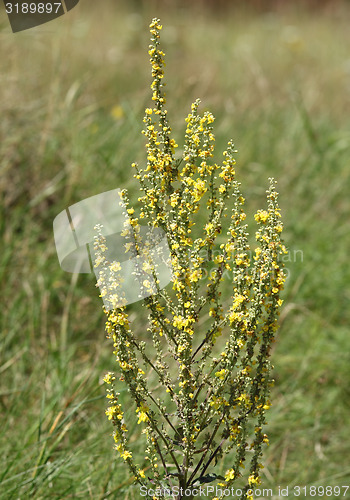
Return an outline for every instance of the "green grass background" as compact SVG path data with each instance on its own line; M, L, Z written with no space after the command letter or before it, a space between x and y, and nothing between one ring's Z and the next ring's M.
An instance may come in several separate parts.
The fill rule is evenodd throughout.
M344 485L350 483L349 423L350 397L350 267L348 261L350 245L350 113L350 5L339 1L336 8L308 10L291 2L283 9L242 9L242 2L227 2L221 11L204 9L203 3L157 2L82 2L66 16L38 28L13 35L3 15L0 34L0 139L1 239L0 268L1 281L0 428L0 499L139 498L137 490L128 486L127 472L114 453L110 425L105 416L104 390L101 380L106 371L114 369L112 347L104 334L104 315L92 275L71 275L60 270L52 233L52 220L62 209L85 198L118 187L126 187L135 201L138 188L129 165L134 161L145 162L144 139L141 133L144 108L150 104L150 70L148 62L148 25L152 17L159 16L164 24L162 43L167 56L166 77L169 115L176 139L181 145L185 117L193 100L202 98L202 108L214 112L218 162L228 139L233 138L239 151L237 172L250 216L263 205L269 176L277 178L285 227L284 237L291 254L280 326L273 354L275 385L273 389L268 431L271 443L264 457L263 487L277 490L277 486ZM141 335L140 304L130 306L130 313ZM111 110L117 105L120 117L112 117Z

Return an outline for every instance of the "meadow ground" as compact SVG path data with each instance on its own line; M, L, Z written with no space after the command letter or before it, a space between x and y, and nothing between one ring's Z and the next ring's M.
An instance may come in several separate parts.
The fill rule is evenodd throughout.
M93 276L65 274L58 265L52 230L53 219L62 209L89 196L117 187L127 187L135 200L138 188L129 164L145 162L144 139L141 134L144 108L149 105L148 24L152 17L159 16L164 24L162 43L167 56L166 77L169 115L177 142L181 144L185 119L192 101L201 97L202 107L214 113L218 157L231 137L239 150L237 172L246 200L250 223L255 210L263 205L269 176L277 179L285 227L284 238L289 250L286 266L288 274L278 337L273 354L275 385L273 389L268 431L270 439L262 470L264 488L304 486L342 486L350 483L349 418L350 402L350 307L349 224L350 202L350 35L349 26L350 5L339 3L337 10L304 12L300 9L258 12L232 8L220 13L166 3L166 8L140 7L137 2L117 2L83 2L63 18L36 29L12 35L5 19L1 27L0 130L1 242L0 264L1 286L0 499L139 498L137 490L129 487L126 471L113 452L110 423L105 416L103 375L114 368L112 348L104 333L104 316ZM138 303L129 307L137 326ZM227 468L227 462L218 466L218 474ZM338 498L334 490L327 498Z

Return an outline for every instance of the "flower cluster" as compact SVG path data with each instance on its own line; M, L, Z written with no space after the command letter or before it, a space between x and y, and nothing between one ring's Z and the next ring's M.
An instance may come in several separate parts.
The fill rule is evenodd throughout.
M259 484L263 444L268 444L268 438L264 430L266 411L270 408L269 390L272 385L270 355L278 324L277 319L282 302L280 295L285 280L281 256L286 250L281 240L282 223L274 180L270 179L266 208L257 212L256 247L253 256L249 245L243 195L236 177L234 144L229 142L220 165L213 160L214 152L213 115L209 112L199 115L199 100L193 104L186 121L185 141L181 157L175 158L176 142L171 136L163 90L164 53L159 48L161 25L155 18L150 25L151 41L149 52L152 70L152 107L146 109L143 132L147 140L147 163L143 168L133 163L141 189L139 218L130 206L126 191L122 191L122 203L136 242L139 219L152 228L159 227L167 234L171 258L172 286L161 290L152 262L147 262L142 270L153 275L157 286L156 293L144 299L143 305L148 314L147 343L143 332L134 333L126 305L107 311L106 332L113 341L115 358L119 367L119 377L109 372L104 379L109 388L107 396L109 404L106 414L113 423L116 448L138 484L162 487L165 483L171 489L174 484L186 490L194 485L219 480L228 488L238 479L246 482L242 499L251 497L251 486ZM134 406L140 436L145 437L145 455L143 464L137 464L132 441L129 436L119 395L113 387L118 383L127 384ZM215 465L224 454L229 454L231 465L224 477L215 474ZM105 242L100 234L96 239L96 266L103 260ZM230 270L233 278L231 284L222 279L226 270ZM118 264L114 263L113 272L118 273ZM202 258L204 251L210 259Z

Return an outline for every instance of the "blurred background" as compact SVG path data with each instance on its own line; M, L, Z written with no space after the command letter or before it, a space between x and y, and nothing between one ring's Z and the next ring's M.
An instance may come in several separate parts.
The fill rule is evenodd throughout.
M0 498L55 498L140 498L137 490L129 487L126 471L113 451L112 428L104 414L105 404L102 376L114 367L111 342L105 339L103 307L92 275L73 275L60 270L51 229L54 217L65 208L85 198L115 188L129 188L131 200L137 201L138 189L130 164L134 161L145 164L144 138L141 134L144 108L151 105L148 26L152 17L160 17L163 24L162 47L166 54L167 105L174 136L181 145L189 106L199 96L203 110L209 109L215 116L217 162L231 137L237 146L237 177L241 182L250 222L255 210L264 206L269 176L277 178L285 229L287 279L278 337L273 354L275 384L268 426L270 445L264 454L263 487L277 490L277 486L334 486L349 483L350 342L349 338L350 302L349 232L350 194L350 2L340 0L291 2L281 0L111 1L97 2L83 0L69 14L37 28L13 35L3 8L0 25L0 155L1 309L0 394L1 416L0 439ZM129 307L134 326L144 338L138 304ZM217 474L227 469L228 462L218 465Z

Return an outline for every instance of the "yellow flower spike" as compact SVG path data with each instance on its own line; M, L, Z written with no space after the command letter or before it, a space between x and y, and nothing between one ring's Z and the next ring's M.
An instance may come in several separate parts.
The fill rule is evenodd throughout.
M151 294L144 301L149 323L144 327L148 345L143 340L142 330L133 332L133 313L128 314L125 307L117 307L122 287L118 274L122 269L118 262L107 263L107 246L99 228L95 244L95 264L101 273L99 284L101 295L106 295L109 282L114 291L110 299L115 308L107 312L106 330L113 341L113 350L119 370L118 382L128 387L123 403L128 409L130 397L137 406L130 418L140 425L129 442L123 409L113 388L114 376L110 371L104 378L107 388L107 418L113 422L115 447L128 466L132 477L143 485L146 473L134 460L128 444L136 438L146 445L147 476L156 486L160 477L167 482L160 453L164 453L169 470L184 472L189 480L201 457L201 445L194 444L217 426L217 434L226 438L222 451L235 450L239 457L234 469L229 469L220 485L229 487L239 476L251 485L259 484L259 459L262 443L269 444L262 423L270 406L269 393L271 385L269 357L277 326L279 309L283 302L279 295L285 282L282 255L286 250L279 237L283 229L273 178L267 194L267 208L256 212L255 219L259 226L256 235L258 248L250 252L243 198L236 176L235 146L230 141L220 164L211 159L214 155L213 114L206 112L199 114L199 100L194 102L186 119L185 141L179 157L175 158L176 142L171 136L163 90L164 56L159 39L162 26L157 18L150 24L151 42L149 49L152 77L150 106L145 110L143 135L146 139L146 160L142 168L135 164L134 177L140 182L141 194L138 198L141 217L148 226L164 230L169 249L168 268L171 272L172 289L154 294L153 283L159 269L165 262L157 256L143 259L134 274L142 290L147 289ZM129 241L143 236L125 190L122 191L122 207L127 219L123 232ZM125 246L126 251L136 249L143 258L143 245ZM173 434L180 424L181 430L179 437ZM222 281L232 288L228 293ZM176 485L176 472L171 479ZM110 273L103 273L105 265ZM251 497L249 489L244 495Z

